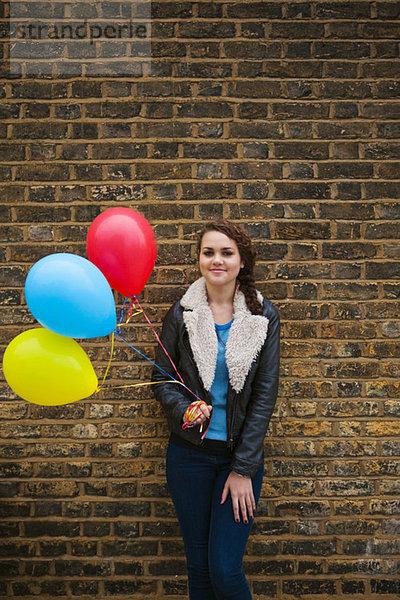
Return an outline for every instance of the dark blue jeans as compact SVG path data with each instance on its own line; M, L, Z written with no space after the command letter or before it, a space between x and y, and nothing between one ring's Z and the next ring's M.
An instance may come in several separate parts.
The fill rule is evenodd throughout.
M224 504L220 504L223 488L230 471L231 460L225 457L205 454L195 449L189 449L170 442L167 451L167 478L169 490L176 510L184 542L188 567L189 593L190 600L251 600L251 593L243 571L243 556L252 525L252 519L247 524L234 522L232 503L230 495ZM262 466L253 479L253 492L257 505L260 494L264 469Z

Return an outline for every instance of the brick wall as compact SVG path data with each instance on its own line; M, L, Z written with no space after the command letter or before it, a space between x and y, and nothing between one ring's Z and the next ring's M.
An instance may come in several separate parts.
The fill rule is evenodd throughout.
M266 441L266 476L259 511L245 562L255 599L399 598L400 588L399 415L400 333L398 318L399 277L400 117L399 1L358 2L153 2L153 66L134 77L5 77L0 88L1 234L1 341L4 348L15 335L35 324L23 300L25 273L41 256L62 251L85 255L85 236L92 219L109 206L127 206L138 210L152 222L160 248L155 271L141 296L152 322L159 325L166 309L196 277L194 234L203 220L222 215L242 224L250 233L258 250L257 287L279 307L283 323L281 398ZM148 388L106 390L89 399L61 407L40 407L18 399L3 382L1 386L0 433L2 517L0 598L175 599L186 597L185 563L178 528L165 485L164 457L167 434L165 421ZM118 342L108 384L115 386L149 380L149 364ZM126 338L149 356L154 356L154 338L139 316L126 330ZM105 338L83 343L101 376L109 359L109 342ZM2 4L2 29L4 37L8 5Z

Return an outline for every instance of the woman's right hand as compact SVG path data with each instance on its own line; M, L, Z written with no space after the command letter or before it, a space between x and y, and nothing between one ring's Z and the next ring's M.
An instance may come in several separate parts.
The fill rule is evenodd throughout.
M189 406L184 415L183 420L183 428L193 427L202 423L206 420L210 418L211 413L212 409L212 405L207 405L204 401L200 402L200 403L196 401Z

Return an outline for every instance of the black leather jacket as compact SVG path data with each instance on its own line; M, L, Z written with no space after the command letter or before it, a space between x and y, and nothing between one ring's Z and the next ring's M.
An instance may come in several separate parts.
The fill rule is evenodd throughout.
M277 397L279 369L279 347L280 325L278 311L269 301L264 299L263 304L263 315L269 319L267 335L261 350L254 359L248 372L242 389L237 393L229 382L226 405L228 446L233 452L232 469L239 474L252 477L261 465L264 457L263 448L264 439ZM162 331L160 338L163 344L188 388L199 395L208 404L212 404L210 394L204 389L189 341L189 337L183 318L183 309L179 300L170 309L164 319ZM153 368L152 381L160 382L153 386L156 399L160 402L166 413L170 430L176 434L196 445L202 444L199 426L190 429L182 430L183 415L195 397L182 386L175 383L164 383L167 378L159 369ZM155 361L162 369L177 379L176 373L165 353L159 345Z

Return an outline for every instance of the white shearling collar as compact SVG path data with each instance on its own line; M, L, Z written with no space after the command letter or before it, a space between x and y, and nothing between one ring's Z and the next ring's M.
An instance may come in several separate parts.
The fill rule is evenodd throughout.
M261 315L253 315L247 307L244 294L237 287L233 301L234 319L230 329L226 348L225 357L231 386L237 393L242 390L252 363L261 349L267 336L269 319ZM183 309L183 318L189 337L191 348L205 389L209 391L213 383L217 361L218 343L212 311L208 303L205 279L201 277L192 284L183 296L180 302ZM262 302L263 296L257 291L258 298Z

